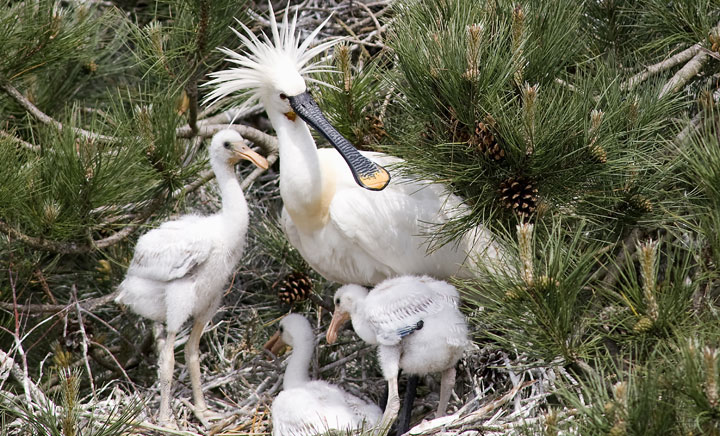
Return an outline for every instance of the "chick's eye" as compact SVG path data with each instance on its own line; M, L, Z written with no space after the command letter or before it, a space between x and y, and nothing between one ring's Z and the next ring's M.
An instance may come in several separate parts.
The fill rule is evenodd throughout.
M338 298L335 299L335 304L338 305L340 304L340 299Z
M281 333L283 333L284 329L284 327L282 326L280 326L279 331Z
M231 143L227 141L223 143L223 146L227 149L229 149L231 147Z
M280 92L279 97L284 100L287 99L287 95L285 93L281 93Z

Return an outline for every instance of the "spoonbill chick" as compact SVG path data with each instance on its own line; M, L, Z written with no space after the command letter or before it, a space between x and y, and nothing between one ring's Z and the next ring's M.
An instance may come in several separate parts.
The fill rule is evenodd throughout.
M186 215L176 220L166 222L140 237L125 278L119 286L119 294L115 301L124 304L139 315L166 324L167 335L158 359L161 400L158 420L162 425L175 426L171 417L170 398L174 360L174 346L176 334L191 316L195 321L185 347L185 354L192 387L195 413L200 419L205 421L214 415L207 408L200 382L199 343L205 325L217 311L226 285L242 255L249 218L247 204L234 170L234 165L242 159L249 160L259 167L268 168L266 159L249 148L239 133L233 130L223 130L214 135L209 148L210 164L215 174L222 199L222 211L210 216Z
M466 321L458 308L459 296L455 287L448 283L425 276L403 276L384 281L371 291L361 286L352 284L343 286L337 290L334 297L335 309L326 337L328 343L335 343L340 327L350 318L356 334L366 343L378 345L378 355L383 374L388 383L388 401L380 428L387 429L395 418L400 407L397 378L399 368L412 375L421 375L438 372L442 373L439 400L436 417L444 416L450 395L455 382L455 366L469 342Z
M278 136L280 163L280 193L283 200L281 223L288 240L311 266L328 280L373 286L388 278L411 274L446 278L452 276L473 277L471 263L478 260L499 258L499 249L488 230L480 226L453 243L431 249L428 234L434 224L441 224L468 212L460 198L447 192L444 186L417 177L394 175L392 181L384 166L403 164L401 159L381 153L359 152L326 120L307 88L308 74L329 69L311 60L339 41L330 40L311 47L311 43L323 27L323 23L301 42L296 34L297 15L290 21L288 8L279 26L270 4L270 26L272 37L255 35L241 22L242 32L235 31L246 52L240 53L222 48L233 68L213 73L209 85L215 87L206 100L211 103L237 92L249 106L259 101L264 108ZM317 148L308 126L318 130L335 148Z
M276 355L286 344L293 348L284 377L283 384L284 389L273 401L271 411L273 430L273 436L308 436L322 434L333 429L344 432L365 428L372 428L381 418L382 412L379 407L352 395L335 385L320 380L310 381L308 371L315 345L315 338L310 324L306 318L298 314L289 314L281 321L279 331L265 344L265 348Z

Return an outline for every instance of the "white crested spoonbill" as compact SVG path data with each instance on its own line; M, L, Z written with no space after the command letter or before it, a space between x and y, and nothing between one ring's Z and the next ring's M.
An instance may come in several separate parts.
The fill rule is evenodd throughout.
M275 354L287 344L293 348L283 379L283 391L274 399L271 409L271 415L273 427L273 436L311 436L324 433L331 429L343 431L373 428L379 421L382 415L380 408L349 393L337 386L321 380L310 381L308 371L315 345L315 336L307 319L300 314L289 314L281 321L279 331L265 344L265 348Z
M166 222L139 238L126 276L120 285L116 302L126 305L134 312L152 320L165 323L167 334L158 359L161 400L158 421L161 425L174 426L174 421L171 417L170 399L174 361L174 346L176 335L186 321L192 316L194 323L185 347L185 354L192 387L195 413L202 420L213 416L206 404L200 383L199 342L205 325L217 311L226 284L242 255L249 219L247 204L234 170L234 165L242 159L249 160L259 167L268 168L266 159L249 148L238 132L224 129L213 136L209 149L210 163L220 188L223 210L211 216L186 215L175 220Z
M447 192L444 186L414 177L390 176L383 166L402 164L402 159L381 153L357 151L326 119L308 91L306 81L314 81L308 74L328 69L312 59L335 44L338 40L326 41L311 48L311 44L325 23L319 26L302 42L296 34L297 15L289 21L289 6L279 26L270 4L271 38L265 35L259 38L240 22L241 31L234 31L244 45L245 53L237 53L227 48L221 48L232 68L212 73L208 85L214 87L205 102L215 102L234 93L247 97L244 104L251 105L258 101L262 104L278 136L280 163L280 191L283 202L281 222L288 239L308 263L326 279L344 284L351 283L373 286L388 278L411 274L446 278L451 276L472 277L472 262L500 258L500 249L487 229L479 226L456 241L431 250L428 235L434 225L443 223L468 211L460 198ZM334 148L317 148L308 125L327 138Z

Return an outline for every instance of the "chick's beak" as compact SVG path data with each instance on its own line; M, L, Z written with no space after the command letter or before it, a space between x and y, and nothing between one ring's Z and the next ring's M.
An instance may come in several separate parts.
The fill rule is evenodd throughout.
M264 348L276 356L284 349L287 345L282 339L279 331L278 331L265 343Z
M341 328L350 318L350 314L340 309L336 309L334 313L329 327L326 334L326 339L329 344L333 344L337 339L338 334Z
M390 181L390 175L386 169L365 157L344 137L334 128L323 114L309 92L304 92L298 95L288 97L289 102L292 109L292 121L297 115L326 138L338 151L347 163L357 184L366 189L378 191L384 189Z
M239 159L243 159L248 160L258 167L263 169L267 169L269 165L265 157L252 150L248 145L243 142L234 142L233 145L233 150L236 155Z

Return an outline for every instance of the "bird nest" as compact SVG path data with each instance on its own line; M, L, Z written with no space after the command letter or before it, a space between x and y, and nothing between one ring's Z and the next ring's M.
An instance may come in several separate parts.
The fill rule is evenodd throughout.
M115 408L129 408L144 404L133 421L137 423L134 433L146 435L156 431L161 434L196 435L259 435L271 433L270 407L274 398L281 390L287 355L276 357L263 350L262 345L275 329L271 324L279 313L277 306L264 303L248 304L247 300L258 299L247 290L234 289L228 300L237 300L225 306L203 335L202 350L203 387L209 407L223 417L219 420L204 424L194 415L191 400L192 396L187 369L181 360L176 363L172 408L180 430L164 429L153 424L160 402L159 385L116 385L103 400L93 404L92 413L109 413ZM448 416L433 419L438 398L439 376L429 375L421 378L412 414L410 435L470 435L510 434L533 422L544 420L545 398L558 374L547 368L527 368L520 358L489 344L483 346L471 345L457 365L457 379L448 410ZM381 402L386 385L376 360L375 347L367 346L355 336L351 329L345 329L335 345L325 343L324 335L331 315L319 306L307 304L294 310L310 318L316 334L316 350L310 369L310 378L323 380L339 385L352 394L375 403ZM189 329L179 334L176 344L176 354L189 336Z

